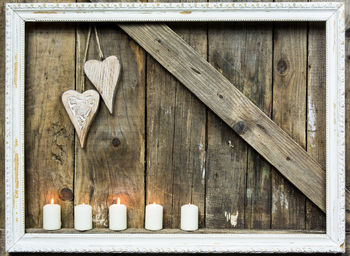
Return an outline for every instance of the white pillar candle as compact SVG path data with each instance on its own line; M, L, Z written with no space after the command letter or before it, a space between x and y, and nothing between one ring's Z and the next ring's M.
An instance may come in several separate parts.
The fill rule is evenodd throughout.
M181 229L187 231L194 231L198 229L198 208L196 205L190 204L186 204L181 207Z
M83 204L79 204L81 205L76 205L74 208L74 227L76 230L83 231L92 229L92 207L89 205Z
M153 231L157 230L161 230L163 227L163 208L161 205L154 203L153 204L149 204L146 206L145 223L145 229L149 230L153 230Z
M120 198L118 198L117 203L118 204L112 204L109 208L109 229L114 230L125 230L127 227L127 208L124 204L120 204Z
M43 229L48 230L56 230L61 228L61 209L60 205L56 204L54 204L54 199L51 199L51 203L49 204L44 205L43 210Z

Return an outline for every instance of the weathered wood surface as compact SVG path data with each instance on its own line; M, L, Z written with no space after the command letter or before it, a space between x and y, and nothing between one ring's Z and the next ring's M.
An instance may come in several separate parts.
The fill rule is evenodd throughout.
M99 106L100 98L99 93L95 90L88 90L81 93L74 90L67 90L62 95L62 102L71 121L74 127L82 149L84 148L86 136L87 136L90 126L97 112Z
M198 206L200 215L199 226L204 227L205 201L205 174L206 118L206 107L189 91L161 66L158 62L148 55L147 60L147 92L146 96L147 122L147 160L146 177L147 203L157 202L163 205L164 209L163 227L168 228L178 228L180 224L180 210L182 205L190 202ZM190 29L186 24L172 24L172 28L188 43L206 59L207 53L207 31L206 24L192 24Z
M116 55L125 68L121 74L112 116L109 112L105 104L101 104L98 114L90 129L86 147L82 150L76 142L75 159L75 204L82 203L88 203L92 205L93 211L93 222L95 228L108 227L108 207L117 197L121 197L121 202L128 205L128 227L139 228L143 227L144 211L144 162L145 146L144 142L145 118L145 52L123 32L115 29L115 24L97 24L101 47L105 56ZM80 24L77 33L77 51L76 62L77 68L84 66L84 56L87 37L88 24ZM86 78L84 83L82 70L80 69L77 78L76 91L82 91L95 88ZM88 52L87 59L98 59L98 54L95 37L92 32Z
M306 145L308 153L312 156L325 168L326 162L326 106L324 103L326 99L326 59L324 54L320 54L321 52L326 53L325 23L310 22L308 26L308 49L307 72L308 76L307 81L307 116ZM310 200L306 199L306 229L325 229L325 214L312 204Z
M310 157L304 149L291 138L236 88L223 76L167 26L160 24L136 24L118 24L125 31L172 74L188 88L205 104L240 135L243 139L251 145L283 174L289 180L321 209L325 212L325 201L323 196L325 189L325 172L315 160Z
M206 171L208 175L207 180L206 227L234 228L270 228L270 166L253 150L227 125L210 110L208 116L208 159ZM267 24L217 23L211 23L208 30L209 61L216 69L232 82L236 84L237 88L257 104L269 115L271 104L272 50L272 26Z
M113 113L113 105L116 91L118 82L120 76L121 68L120 62L116 56L109 56L102 61L98 60L89 60L85 62L84 67L84 71L86 75L95 87L101 96L108 109L111 114Z
M309 31L308 38L308 64L312 64L307 67L309 68L308 73L308 85L309 83L308 90L308 103L313 102L316 104L321 103L323 103L318 101L323 96L313 94L313 90L312 85L316 85L321 86L318 82L322 83L322 77L319 75L322 74L322 71L317 71L322 69L322 65L317 62L322 62L322 57L321 52L324 52L318 47L323 47L321 42L315 42L317 41L312 39L315 38L319 38L319 35L314 35L311 33L322 33L319 31L312 31L314 28L310 26ZM314 138L313 139L311 133L315 133L312 125L312 121L309 117L307 120L307 148L309 153L319 161L322 166L322 161L319 159L322 159L322 152L320 152L321 146L323 142L322 141L322 137L320 137L320 130L322 127L322 121L319 121L319 118L322 118L322 116L318 116L318 112L322 112L322 110L316 110L323 106L324 105L320 106L316 105L315 108L317 113L316 114L316 123L317 131ZM49 38L54 37L56 41L57 39L62 40L61 35L65 36L66 34L67 36L67 31L69 31L70 35L69 37L73 38L73 46L74 44L74 31L74 27L73 29L69 26L63 24L55 25L55 31L51 26L51 25L46 26L41 24L38 28L45 30L46 33L48 33L45 38ZM118 186L125 190L126 191L130 192L129 187L134 185L130 183L125 183L125 180L129 180L129 172L125 171L121 172L117 171L117 172L107 170L109 174L105 174L115 178L116 175L120 176L119 175L123 176L124 181L122 180L117 181L117 182L113 181L112 184L108 183L107 187L111 188L117 186L115 185L118 181L117 187ZM317 220L317 216L313 215L309 216L308 201L306 204L306 229L311 228L320 229L322 228L321 221ZM59 190L61 191L61 197L66 198L68 201L64 201L69 205L73 204L69 201L69 198L71 199L72 197L72 187L67 187L67 188L63 190ZM130 158L126 160L121 157L126 153L121 153L117 156L114 156L115 154L111 153L112 156L120 159L115 160L110 164L112 165L116 163L120 164L120 162L127 161L131 161L134 159ZM96 196L100 194L102 189L102 185L105 180L106 182L106 179L102 180L96 179L98 180L97 191L94 192L94 196ZM85 43L86 42L82 40L81 45L82 43L81 48L77 46L76 51L77 49L77 58L81 58L82 52L78 52L84 50ZM130 59L131 64L127 63L128 67L134 63L134 58L135 58L132 54L128 53L125 53L125 57L126 59ZM31 201L33 202L28 204L29 205L33 205L38 202L37 197L36 199L34 194L33 196L27 197L29 203ZM85 35L86 37L86 29L84 33L77 32L76 37L76 42L78 46L79 40L78 41L79 36L83 39ZM124 45L134 45L131 47L139 47L132 40L128 39L129 40L125 40ZM142 182L140 181L136 181L136 177L132 177L135 183L141 183L145 180L143 179L144 175L143 171L139 171L137 175L141 175L139 176L142 177ZM97 167L95 167L96 169L94 172L90 172L89 170L85 171L90 175L91 175L91 179L96 181L96 180L93 175L95 175L101 171L97 172ZM73 53L69 51L68 52L64 51L63 53L62 51L63 57L64 58L66 58L74 56L74 53ZM71 130L70 137L65 140L66 145L70 143L72 143L73 134L73 130ZM113 26L113 29L111 28L109 33L111 34L106 36L109 45L111 42L110 36L112 33L112 29L114 34L115 30ZM349 52L349 48L347 43L346 48L346 60L347 64L349 64L349 60L350 58L348 58ZM3 196L2 196L0 192L0 210L3 209L4 204ZM347 103L349 103L349 97L348 97L350 89L349 83L347 81ZM0 213L1 216L0 221L0 228L3 227L3 210ZM176 32L180 33L182 30L181 26L175 26L174 28ZM123 145L121 144L119 139L117 140L113 140L111 141L115 143L112 145L117 145L118 149L118 145ZM346 38L348 44L350 36L350 33L347 29ZM77 84L80 84L79 80L84 76L80 75L77 75L76 80L77 78ZM3 90L4 85L3 84L3 80L0 80L0 91ZM5 47L1 47L0 54L0 59L4 54L3 52ZM249 227L250 224L248 224L248 218L245 218L245 224L244 222L245 227ZM4 73L3 66L3 61L0 66L0 70L2 74ZM45 81L45 77L42 77L35 82L40 83L41 81ZM312 108L309 104L307 104L308 110L308 117ZM314 87L315 91L314 93L320 93L320 88ZM189 41L190 45L196 45L200 43L196 42ZM314 149L315 151L312 150L312 145L317 143L318 147ZM40 227L39 221L40 222L39 218L37 218L38 220L35 225L35 227ZM0 46L2 45L3 46L3 37L0 36ZM251 100L255 101L255 103L260 103L254 99L252 99L248 92L246 95L251 98ZM77 70L78 72L80 68L81 70L82 65L76 65ZM0 157L0 163L2 167L3 165L3 157ZM348 152L348 148L349 136L347 133L347 150ZM3 140L3 134L0 132L0 141ZM3 35L3 23L1 23L1 31L0 31ZM347 104L347 112L349 112L350 107L350 104ZM92 45L93 45L94 37L92 33L92 37L91 39ZM349 77L349 69L346 69L347 74L346 72L347 77ZM47 184L43 182L41 182L41 186L47 186ZM348 119L346 125L348 131L349 127L349 124ZM248 205L244 208L247 215L248 207ZM349 28L349 20L347 17L347 28ZM94 47L96 46L91 46L89 47L92 47L91 51L96 51ZM69 124L69 120L65 118L65 121L67 125ZM65 46L70 45L65 42L61 44ZM130 75L129 81L132 80L132 76L131 71L129 77ZM32 186L31 180L26 183L31 186ZM95 52L94 57L95 59L99 55ZM45 134L44 133L44 138L48 140L47 136L50 136ZM0 147L0 153L3 149L3 145L2 144ZM95 198L93 202L96 202L101 199ZM1 99L3 102L2 96L3 98L3 94L0 94L0 101ZM0 115L0 119L0 121L3 120L3 115ZM347 176L347 185L349 185L349 180L350 180ZM36 63L40 63L39 62L36 58L32 61L36 61ZM74 63L73 66L69 68L71 69L69 70L74 70ZM64 90L60 90L60 92L56 95L60 95L63 91ZM348 168L349 170L349 165L347 164L347 173L349 173ZM64 110L62 110L62 116L65 116ZM350 204L349 199L350 199L348 196L347 198L348 204ZM138 202L134 201L133 203L138 206ZM34 93L30 91L30 93L34 98ZM346 8L349 9L349 5L347 2ZM249 180L249 176L246 177L247 183ZM144 55L143 57L142 57L146 63L146 59ZM311 206L315 209L319 212L319 210L313 206ZM0 114L2 110L4 109L0 107ZM57 30L60 31L58 36L57 34ZM37 149L35 145L31 146L36 149ZM347 163L350 163L349 162L349 158L347 158ZM37 31L39 30L35 29L35 33L39 32ZM143 73L143 77L147 76L145 75L147 74ZM105 196L101 194L101 197L105 198ZM1 10L3 13L3 9L1 5ZM248 33L247 36L253 36ZM108 143L111 143L109 137ZM248 164L254 164L249 161ZM64 173L63 176L61 176L67 178ZM1 176L0 181L4 178ZM256 185L258 190L259 186L260 185ZM263 56L259 55L257 55L261 58ZM151 57L147 57L147 59L151 59ZM0 75L0 79L3 79L2 75L1 77ZM72 88L67 85L67 84L63 85ZM184 156L180 156L182 160ZM126 165L126 163L124 163L120 165ZM33 174L36 173L32 169ZM185 38L186 40L185 35L181 35ZM243 67L242 70L245 70L245 67ZM74 82L69 84L71 85L75 83ZM205 107L199 104L200 106L204 108ZM67 220L71 217L69 217L64 220ZM115 47L119 50L121 48ZM247 171L247 175L249 174L249 171ZM38 185L40 185L37 183L32 183ZM87 189L88 193L91 191ZM196 29L192 32L195 33ZM173 81L173 78L169 78L169 80L172 79ZM78 150L80 149L77 149L77 153L79 153ZM2 188L4 187L0 185L1 189ZM3 16L1 16L1 19L3 19ZM102 47L107 44L102 44L103 45ZM145 73L145 70L141 71ZM0 130L3 129L3 125ZM104 134L108 134L108 130L107 132ZM247 191L246 194L248 191L248 186L247 189L246 187ZM347 217L349 217L349 214L347 214ZM27 222L28 225L31 222ZM350 255L349 251L348 253L347 251L348 255ZM125 148L124 152L127 151ZM72 167L70 170L73 171ZM261 203L266 203L264 202L258 202ZM111 53L112 51L114 49L111 49ZM135 70L133 74L134 76L135 72ZM142 98L140 96L139 100ZM1 124L2 126L3 122L2 121ZM142 189L143 187L144 186L140 187ZM64 40L68 40L67 38ZM71 42L70 40L69 38L69 42ZM138 78L136 79L140 79L142 78ZM88 88L92 88L94 87L90 87ZM259 106L261 107L263 104ZM177 146L181 146L180 144ZM253 182L253 178L251 181ZM92 56L92 53L88 53L91 54ZM198 115L197 117L194 118L198 118ZM106 143L107 145L107 142L103 142ZM258 180L254 181L257 182ZM143 209L139 209L142 210L143 212ZM142 227L142 223L141 226L139 227ZM35 37L37 37L36 34ZM124 37L127 38L127 36ZM114 43L113 46L115 46ZM143 52L142 49L141 52ZM125 63L125 61L122 62ZM137 68L134 69L137 70ZM165 70L164 73L166 73ZM171 77L170 74L169 77ZM62 86L62 84L59 85ZM76 186L78 186L77 183ZM257 216L256 213L255 216ZM61 62L64 63L66 62ZM317 63L319 64L314 64ZM27 73L28 75L28 70ZM166 75L161 75L164 76ZM118 94L117 97L118 99ZM194 113L196 112L191 112ZM119 123L119 118L118 121ZM119 132L121 131L120 129ZM97 140L96 138L95 141ZM29 171L28 169L27 172ZM83 174L86 175L88 174ZM119 184L122 183L124 184ZM308 221L309 218L309 223Z
M71 70L74 66L75 42L75 24L67 24L59 26L54 26L50 24L36 23L27 25L26 56L25 120L25 172L26 199L32 198L26 201L26 226L31 227L42 227L42 207L52 198L62 206L62 227L71 227L73 223L73 204L72 200L73 180L74 146L73 142L74 130L61 102L61 93L69 89L74 89L74 74Z
M246 78L243 84L244 88L242 92L268 116L271 116L272 106L272 68L273 25L270 23L263 23L259 24L246 24L246 35L242 35L241 40L245 42L246 48L242 45L242 49L245 49L244 58L241 67L241 73L245 74ZM245 202L245 228L256 229L267 229L271 227L271 165L264 159L252 148L248 146L247 159L246 191Z
M273 102L272 119L300 145L305 149L306 143L306 134L305 130L306 122L306 91L307 86L306 75L307 47L307 23L276 23L274 27L274 53ZM274 168L272 175L272 207L271 212L272 224L272 228L281 227L286 228L297 227L301 229L305 228L305 197L298 191ZM325 204L325 195L320 196ZM308 171L306 168L303 172Z

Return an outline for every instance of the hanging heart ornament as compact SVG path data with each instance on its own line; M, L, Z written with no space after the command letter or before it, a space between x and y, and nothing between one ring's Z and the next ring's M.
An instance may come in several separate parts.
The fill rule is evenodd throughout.
M119 61L116 56L108 56L105 60L101 61L95 60L90 60L84 63L84 72L88 78L96 88L102 97L102 98L108 109L111 114L113 113L113 104L117 86L121 70L121 66Z
M83 148L85 144L85 139L88 132L90 126L97 112L99 104L100 97L97 91L93 90L88 90L83 93L80 93L74 90L68 90L62 94L62 101L65 108L74 126L78 136L80 143L81 147Z

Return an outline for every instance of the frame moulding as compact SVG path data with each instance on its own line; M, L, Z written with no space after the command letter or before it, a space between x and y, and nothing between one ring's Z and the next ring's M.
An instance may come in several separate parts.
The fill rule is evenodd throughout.
M11 252L256 252L344 252L345 229L345 45L344 7L342 3L313 2L285 3L60 3L46 3L6 4L6 62L5 131L6 231L6 251ZM25 27L25 22L149 22L184 21L188 22L203 21L209 22L224 21L324 21L326 25L326 112L327 128L326 151L327 155L326 170L327 174L326 195L327 208L326 213L327 223L326 234L190 234L127 234L123 233L89 234L25 233L24 148L24 106Z

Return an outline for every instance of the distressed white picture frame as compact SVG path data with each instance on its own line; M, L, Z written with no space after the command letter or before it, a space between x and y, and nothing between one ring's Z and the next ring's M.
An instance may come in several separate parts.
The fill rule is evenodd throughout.
M5 131L6 219L6 251L11 252L156 252L316 252L344 252L345 226L345 98L344 13L343 3L313 3L100 3L96 4L86 3L48 3L6 4L6 89L5 104L6 118ZM322 21L326 22L326 114L327 126L326 153L327 157L326 166L327 177L326 194L326 234L287 233L203 234L188 233L180 234L137 234L115 233L102 234L66 233L25 233L25 189L24 185L25 163L24 151L25 85L25 22L110 22L122 22L127 21L152 22L180 21L185 22L204 21L208 22L221 21Z

